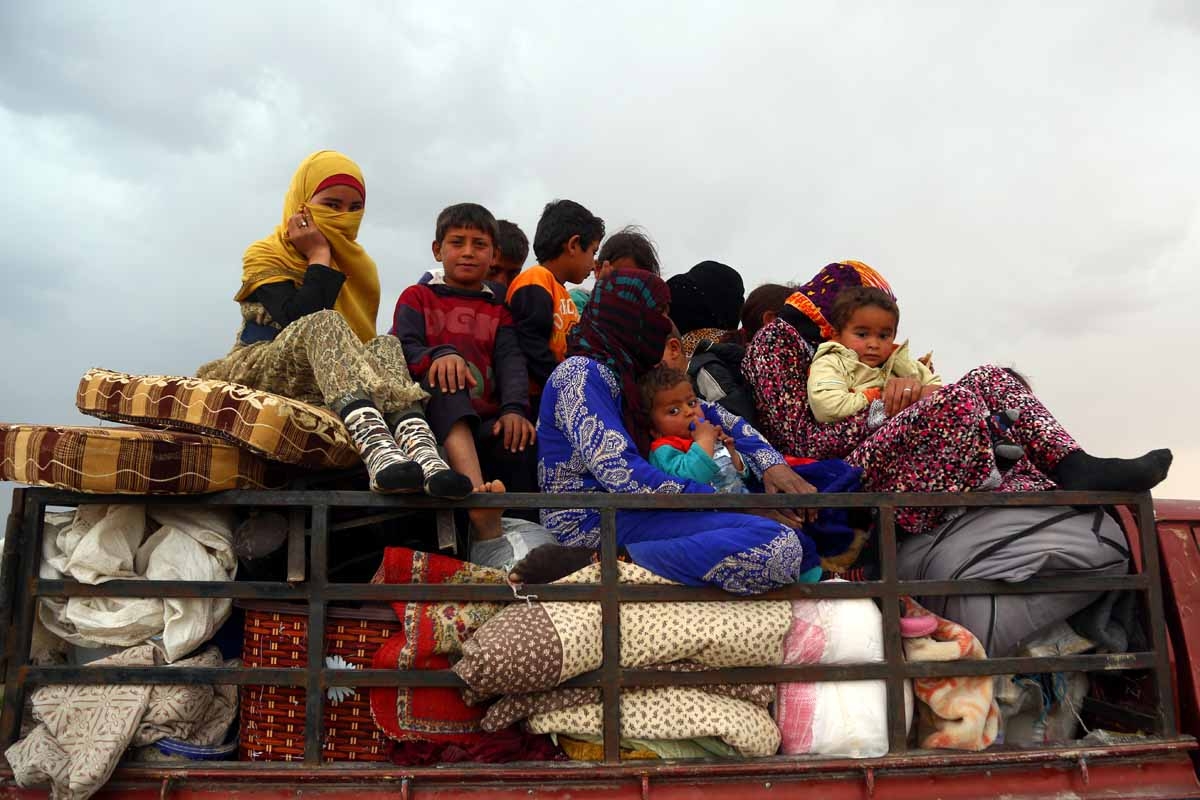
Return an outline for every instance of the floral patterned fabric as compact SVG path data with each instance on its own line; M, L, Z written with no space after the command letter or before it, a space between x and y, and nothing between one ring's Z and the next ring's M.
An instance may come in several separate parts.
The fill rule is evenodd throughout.
M450 656L460 653L464 641L500 609L501 605L490 603L447 602L443 603L392 603L396 616L403 624L403 631L389 638L377 651L372 662L373 668L411 670L450 668ZM480 739L482 710L466 706L458 690L450 687L409 688L405 687L376 687L370 689L371 712L376 722L388 736L399 741L454 742L470 745ZM373 581L379 583L503 583L504 572L439 555L394 546L386 549L383 562Z
M620 702L620 736L632 739L690 739L716 736L747 757L761 757L776 754L780 743L779 730L764 705L711 693L696 687L657 687L623 691ZM532 733L557 733L572 736L596 736L602 734L602 707L600 703L591 703L534 715L525 723Z
M1046 473L1078 445L1028 389L1007 372L994 366L980 366L929 398L914 404L871 433L867 426L865 411L831 424L817 423L808 405L806 383L812 356L811 347L788 322L778 319L761 330L748 349L743 371L754 388L760 423L771 443L788 453L817 458L844 458L847 463L863 468L863 491L885 492L1037 491L1055 488ZM1006 435L1026 449L1027 456L1001 476L996 465L989 419L1005 409L1020 412ZM942 523L951 509L898 508L896 522L910 533L924 533Z
M866 411L831 424L818 423L812 413L807 396L807 378L814 351L796 329L784 320L778 319L761 329L747 347L742 369L745 380L753 389L760 430L771 444L783 453L817 459L844 458L869 434Z
M601 702L601 690L594 688L574 688L506 695L489 706L482 722L484 731L497 731L532 716L577 706ZM746 701L765 706L774 701L776 693L774 685L758 684L706 684L693 687L708 693ZM688 661L681 661L665 664L647 665L646 669L675 672L692 672L706 670L708 666Z
M846 457L846 462L863 468L863 490L896 492L1041 491L1056 488L1045 474L1078 445L1023 384L999 367L983 366L969 371L962 379L902 411ZM1028 456L1002 475L997 470L989 424L990 417L1004 409L1018 410L1019 418L1006 433L1024 447ZM910 533L926 533L945 521L947 509L898 508L895 521Z

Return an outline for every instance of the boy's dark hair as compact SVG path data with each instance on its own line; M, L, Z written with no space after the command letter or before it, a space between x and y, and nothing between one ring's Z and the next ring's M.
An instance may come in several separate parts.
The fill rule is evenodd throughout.
M837 331L841 331L848 320L858 309L866 307L876 307L895 315L898 324L899 318L898 304L885 292L875 287L847 287L839 293L834 302L827 321Z
M445 207L438 216L435 231L436 241L442 243L449 229L456 228L466 228L480 231L489 234L494 246L499 238L498 223L489 210L479 204L471 203L461 203Z
M529 253L529 243L526 235L516 224L508 220L502 219L497 221L498 234L494 239L496 247L501 257L510 262L524 265Z
M614 262L618 259L628 257L640 268L657 276L661 274L657 251L655 246L643 229L638 226L631 225L624 228L610 236L601 247L596 258L597 263Z
M578 235L581 247L586 248L603 239L605 228L603 220L593 214L580 204L569 200L554 200L546 205L540 218L535 233L533 247L536 259L543 264L556 258L563 253L571 237Z
M642 407L644 414L648 416L653 409L654 397L660 391L666 390L684 383L690 384L690 377L682 371L662 365L658 365L639 379L638 384L641 391Z
M794 286L772 283L766 283L755 288L747 296L740 315L740 319L747 344L763 326L762 316L768 312L778 313L784 306L787 300L796 290Z

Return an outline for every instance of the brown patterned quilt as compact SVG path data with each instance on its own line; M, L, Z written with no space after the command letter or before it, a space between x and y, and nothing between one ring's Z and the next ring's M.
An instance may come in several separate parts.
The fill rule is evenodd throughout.
M559 603L512 604L483 625L463 646L463 657L452 667L477 696L548 690L568 679L600 667L602 660L600 604L596 603ZM622 603L620 610L622 667L635 668L686 660L712 668L782 664L783 640L791 624L791 605L784 601L733 601L704 603ZM635 565L622 563L618 568L623 582L667 584L671 583ZM599 565L592 565L563 579L559 583L591 583L599 581Z
M89 370L79 382L76 404L81 412L104 419L194 432L219 437L275 461L315 468L346 468L361 462L339 418L328 410L280 396L228 382L169 376L136 376L97 368Z
M199 434L134 428L117 428L0 424L0 480L92 493L141 494L199 494L231 489L271 489L285 486L292 471L221 440Z
M463 644L463 657L452 668L469 686L468 697L475 700L500 694L507 695L490 708L481 726L490 731L523 719L531 732L591 736L601 734L601 707L596 689L555 689L564 681L602 665L601 611L598 603L534 603L510 605L484 624ZM692 670L710 668L782 664L784 638L791 625L791 604L779 601L697 603L624 603L620 606L622 667ZM780 744L779 730L766 709L775 693L772 686L689 686L636 689L621 693L621 736L633 739L687 739L716 736L747 757L775 754ZM667 584L671 583L633 564L619 564L620 579L625 582ZM599 581L599 565L593 565L563 579L560 583L590 583Z

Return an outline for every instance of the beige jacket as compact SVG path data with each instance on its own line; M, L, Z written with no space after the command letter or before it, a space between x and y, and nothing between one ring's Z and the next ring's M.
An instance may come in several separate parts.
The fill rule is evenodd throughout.
M917 378L925 386L939 386L943 383L940 377L910 355L907 342L900 344L880 367L873 367L860 362L855 352L837 342L827 341L818 347L808 374L808 402L818 422L829 423L854 415L869 405L872 399L862 392L868 389L882 389L891 377Z

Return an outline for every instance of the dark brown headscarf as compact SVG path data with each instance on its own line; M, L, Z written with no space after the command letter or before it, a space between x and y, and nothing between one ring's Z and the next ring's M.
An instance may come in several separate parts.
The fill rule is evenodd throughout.
M643 455L648 454L650 442L645 414L641 404L638 380L660 362L671 330L671 322L663 313L671 301L670 292L661 278L645 271L633 269L615 270L597 283L578 323L568 335L567 354L587 357L611 368L622 382L622 413L627 431Z

